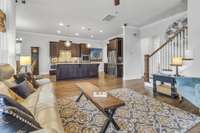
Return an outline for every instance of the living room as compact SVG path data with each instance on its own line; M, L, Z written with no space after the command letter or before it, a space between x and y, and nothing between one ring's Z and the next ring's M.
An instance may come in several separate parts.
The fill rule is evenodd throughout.
M200 133L200 56L199 52L200 46L200 40L198 36L200 32L198 14L200 2L193 0L152 0L148 1L142 0L103 0L99 1L89 0L82 1L74 0L65 1L65 0L56 1L40 0L0 0L0 100L0 131L3 133L26 132L45 133L81 133L85 132L98 133L128 132L133 133Z

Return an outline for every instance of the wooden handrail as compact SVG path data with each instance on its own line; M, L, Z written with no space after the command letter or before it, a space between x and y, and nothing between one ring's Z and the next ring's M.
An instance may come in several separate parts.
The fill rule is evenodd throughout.
M151 57L155 54L161 49L165 46L177 36L178 34L186 29L187 29L187 27L183 27L183 28L177 31L174 36L170 38L162 45L158 48L151 54L148 56Z

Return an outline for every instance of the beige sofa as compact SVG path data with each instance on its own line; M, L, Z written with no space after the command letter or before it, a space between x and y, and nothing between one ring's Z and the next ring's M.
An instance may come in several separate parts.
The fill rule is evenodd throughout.
M38 82L40 83L40 87L37 90L37 91L32 94L24 100L19 100L19 101L19 102L32 112L37 122L40 123L41 127L44 128L44 129L33 132L36 133L64 133L64 128L63 128L61 120L57 110L56 101L56 99L54 93L54 88L52 83L47 79L40 79ZM14 69L9 65L7 64L5 65L0 65L0 81L1 79L0 86L0 93L5 94L17 100L18 100L17 98L12 95L10 91L7 90L9 86L10 87L16 84L13 78L12 77L14 73Z

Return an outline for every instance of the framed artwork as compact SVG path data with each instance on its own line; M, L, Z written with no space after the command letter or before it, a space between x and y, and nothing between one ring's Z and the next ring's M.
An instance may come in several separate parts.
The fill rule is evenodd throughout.
M90 60L93 61L102 61L103 59L103 49L99 48L91 48L90 56Z

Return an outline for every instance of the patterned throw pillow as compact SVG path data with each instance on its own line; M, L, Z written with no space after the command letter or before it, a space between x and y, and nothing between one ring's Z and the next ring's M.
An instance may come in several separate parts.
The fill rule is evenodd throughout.
M25 99L26 98L31 94L36 91L34 89L28 82L29 81L25 81L11 88L10 89L16 93L16 94Z
M22 111L14 107L6 106L0 108L0 132L5 133L27 133L41 129L41 127L38 122L34 121L36 120L34 119Z
M2 107L9 106L14 107L20 110L29 115L33 118L34 118L34 117L30 111L20 104L11 98L5 95L1 94L0 95L0 107Z

